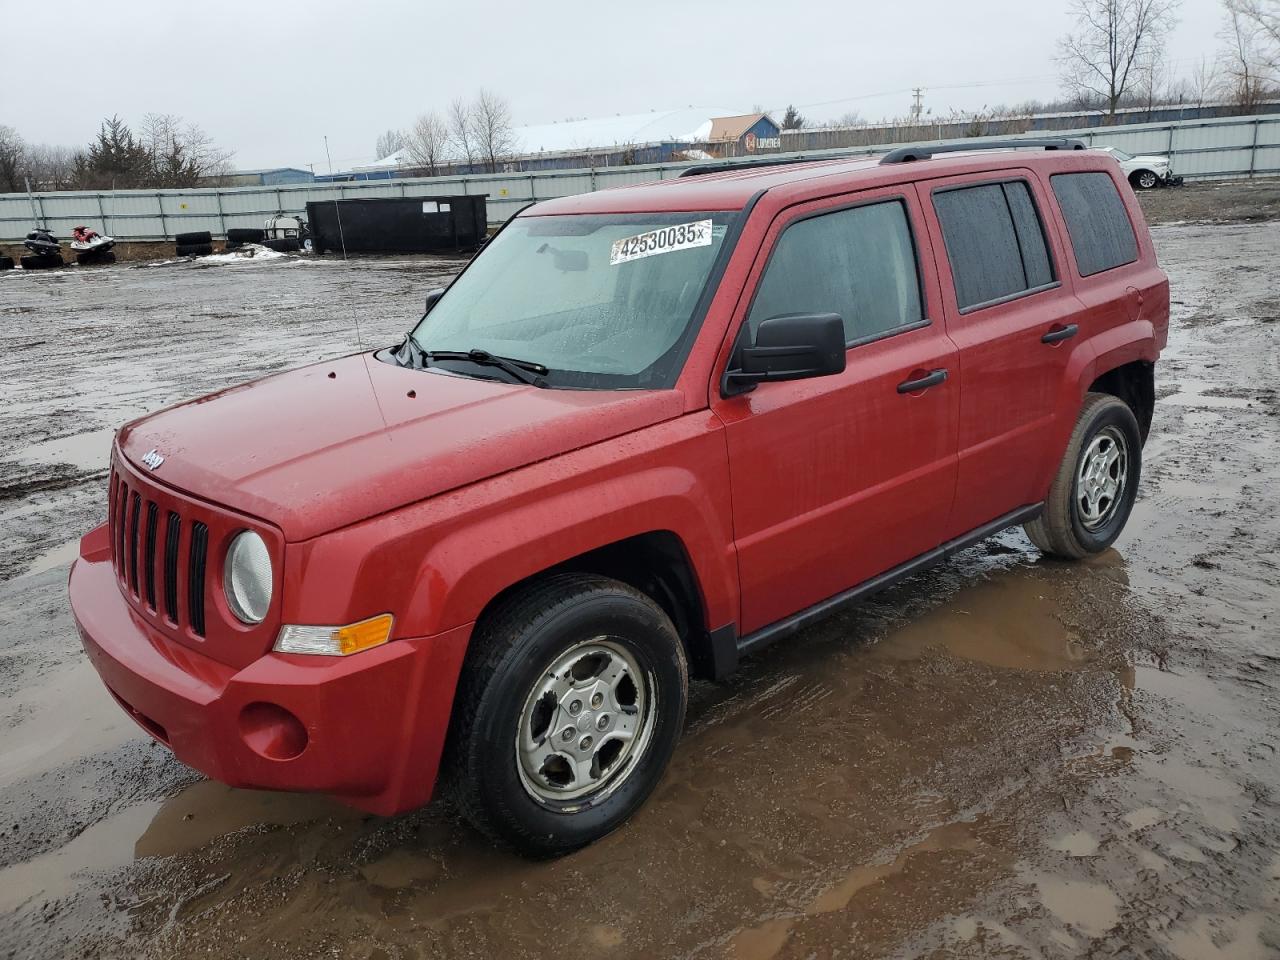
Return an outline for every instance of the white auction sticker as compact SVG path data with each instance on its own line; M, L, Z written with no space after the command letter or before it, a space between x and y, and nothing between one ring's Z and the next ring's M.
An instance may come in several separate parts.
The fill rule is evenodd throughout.
M710 218L685 224L660 228L649 232L615 241L611 246L610 264L615 265L650 256L686 249L711 245L713 241L712 228L713 222Z

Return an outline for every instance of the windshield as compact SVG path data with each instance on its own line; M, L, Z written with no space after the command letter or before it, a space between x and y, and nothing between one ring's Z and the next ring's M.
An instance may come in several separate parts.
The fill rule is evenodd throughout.
M600 388L667 388L673 383L695 331L694 316L734 212L521 217L507 225L463 272L410 335L424 352L481 350L490 354L543 365L549 386ZM493 373L462 361L456 366L445 361L450 371L490 377Z
M1122 162L1132 159L1132 155L1130 155L1125 152L1114 147L1107 147L1106 149L1113 154L1117 160Z

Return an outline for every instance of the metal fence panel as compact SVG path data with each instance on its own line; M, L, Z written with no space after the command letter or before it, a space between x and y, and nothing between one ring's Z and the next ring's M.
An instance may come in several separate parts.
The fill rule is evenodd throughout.
M0 241L20 240L38 222L43 222L60 237L69 237L72 226L83 224L125 240L169 240L177 233L205 230L222 237L229 227L260 227L267 217L277 214L302 214L307 202L368 197L436 196L486 194L490 223L500 223L530 202L674 177L689 164L672 163L586 169L350 182L160 191L87 191L0 195ZM1192 180L1280 174L1280 113L1256 116L1127 125L1052 132L1052 136L1079 136L1092 146L1112 145L1131 153L1170 154L1174 171ZM866 155L890 150L892 143L861 147L836 147L791 155L808 157ZM990 138L973 138L975 149Z

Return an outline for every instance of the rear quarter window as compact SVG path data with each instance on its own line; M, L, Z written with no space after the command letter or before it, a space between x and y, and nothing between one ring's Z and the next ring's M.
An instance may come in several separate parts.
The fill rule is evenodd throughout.
M1137 240L1123 201L1111 176L1103 171L1052 175L1051 185L1067 226L1071 244L1080 275L1088 276L1134 262L1138 257Z
M1040 219L1026 181L1016 180L940 189L933 194L933 206L942 230L959 309L968 310L1007 300L1054 284L1055 277Z

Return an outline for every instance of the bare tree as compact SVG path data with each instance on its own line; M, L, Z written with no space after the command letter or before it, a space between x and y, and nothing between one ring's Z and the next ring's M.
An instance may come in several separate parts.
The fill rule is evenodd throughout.
M229 172L232 153L218 148L209 135L195 123L184 123L180 116L172 114L149 113L144 116L139 129L138 140L150 159L151 171L148 186L171 187L193 186L200 181L218 180Z
M497 172L497 164L514 151L516 144L509 104L505 99L492 91L482 88L471 108L471 130L476 152L487 164L489 172Z
M77 155L77 151L69 147L45 144L39 144L27 148L26 165L33 188L41 190L52 191L70 189L74 186Z
M1165 102L1172 83L1170 70L1162 46L1152 46L1142 57L1135 66L1136 91L1149 121L1155 106Z
M1201 108L1218 94L1221 81L1219 73L1217 60L1202 56L1198 64L1192 69L1189 80L1189 97L1195 104L1197 108Z
M405 148L408 144L409 135L400 130L389 129L378 136L375 147L376 159L381 160L390 156Z
M1250 27L1263 78L1272 83L1280 82L1280 0L1225 0L1225 6L1239 16L1242 23Z
M26 145L23 139L13 127L0 124L0 192L17 192L23 189L23 171L26 161Z
M1064 84L1069 92L1080 100L1101 103L1112 118L1127 93L1131 92L1138 65L1155 50L1162 49L1180 0L1072 0L1071 7L1077 28L1059 41L1059 58Z
M1232 0L1225 0L1226 21L1220 36L1223 41L1222 60L1223 70L1232 101L1244 113L1251 113L1267 93L1265 34L1251 17L1240 9L1240 5Z
M463 98L457 98L451 103L447 113L447 123L449 134L449 142L456 156L465 161L468 166L474 165L476 155L476 149L473 132L472 107Z
M414 125L408 133L403 148L414 166L426 170L430 176L436 176L440 165L445 161L450 137L449 127L441 117L433 111L419 116Z

